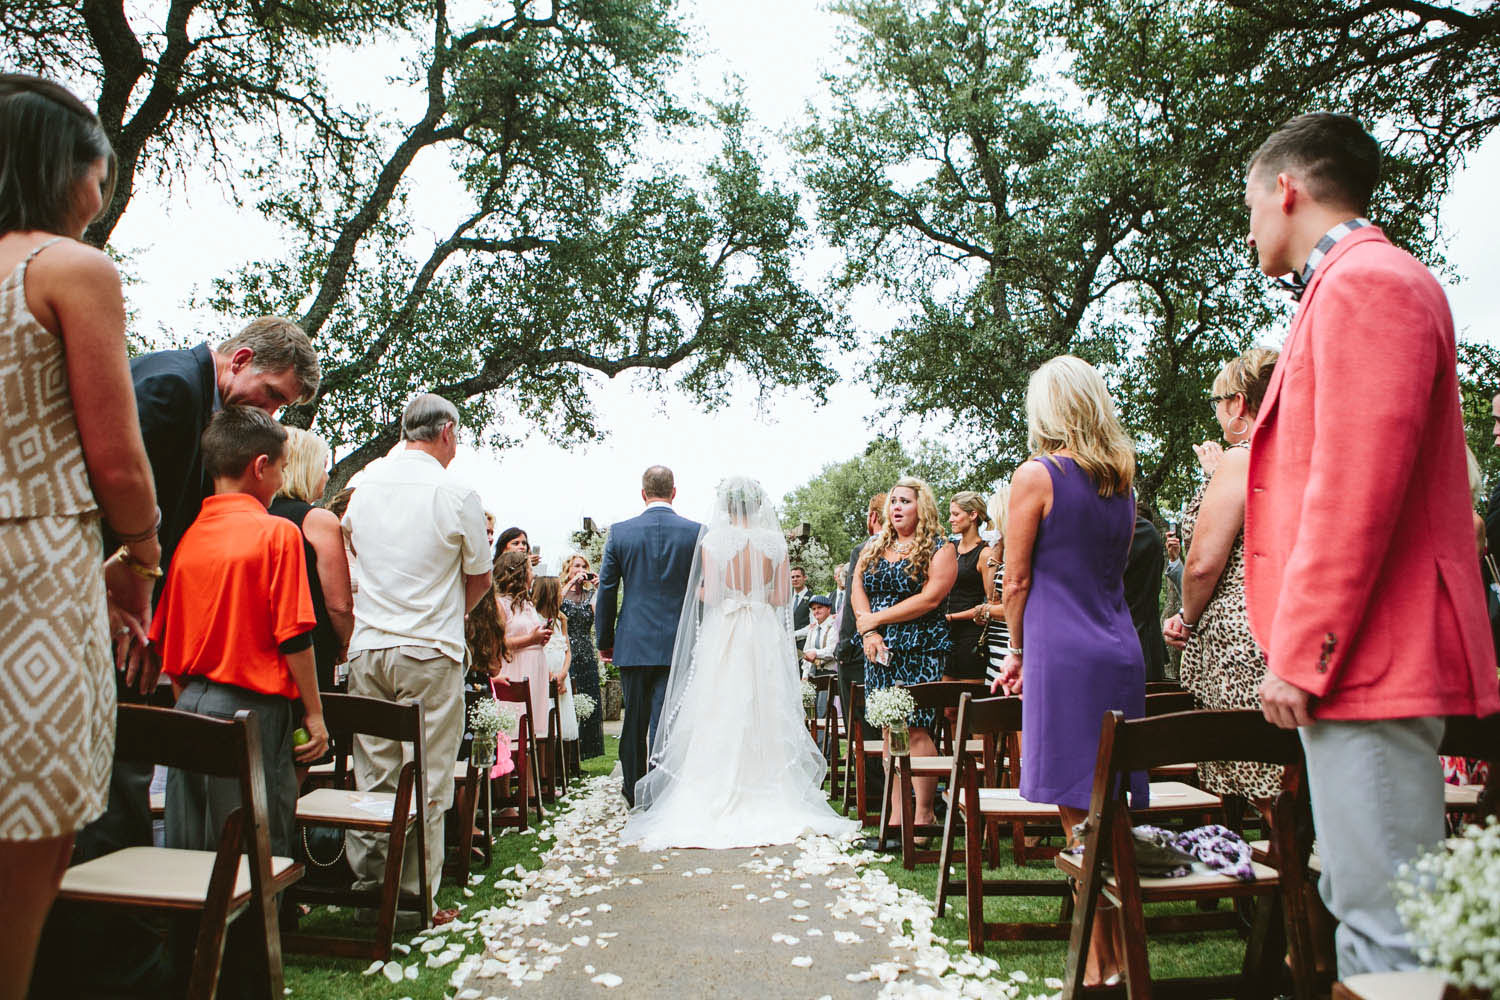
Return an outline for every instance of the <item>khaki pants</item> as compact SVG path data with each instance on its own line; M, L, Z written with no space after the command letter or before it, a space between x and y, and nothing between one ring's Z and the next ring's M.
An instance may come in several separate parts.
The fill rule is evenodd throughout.
M444 850L444 813L452 803L454 763L464 730L463 665L431 648L406 646L356 653L350 662L348 694L393 701L414 700L422 704L424 723L425 830L428 891L435 897L441 875ZM392 740L360 735L354 739L353 761L356 784L360 791L395 792L400 770L407 757L404 745ZM346 835L347 855L356 878L355 889L377 888L383 881L388 837L353 830ZM420 887L414 830L407 840L401 879L401 891L416 894Z

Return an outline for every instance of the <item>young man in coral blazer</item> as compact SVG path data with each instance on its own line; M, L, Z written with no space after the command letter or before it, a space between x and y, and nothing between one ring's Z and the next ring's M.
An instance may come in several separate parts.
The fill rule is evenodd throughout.
M1426 268L1362 219L1379 172L1379 147L1357 122L1345 116L1312 113L1292 120L1270 137L1253 158L1246 188L1251 240L1266 275L1297 274L1304 291L1252 437L1245 523L1248 613L1269 668L1260 690L1266 718L1286 728L1300 727L1324 872L1320 891L1340 925L1336 935L1340 976L1418 966L1388 888L1400 864L1443 837L1443 782L1437 754L1446 715L1500 712L1500 692L1479 571L1465 460L1452 320L1444 292Z

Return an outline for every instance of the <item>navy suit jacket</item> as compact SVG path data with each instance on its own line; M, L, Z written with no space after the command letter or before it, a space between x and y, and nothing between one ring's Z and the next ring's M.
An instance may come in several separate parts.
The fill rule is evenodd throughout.
M618 667L669 666L693 561L702 526L662 506L611 526L603 555L597 594L596 615L597 646L602 650L613 649L613 661ZM623 603L619 592L623 582Z
M215 369L212 355L206 343L190 349L153 352L133 359L130 364L141 429L154 480L157 500L163 515L159 534L163 569L168 568L176 546L197 515L204 498L212 492L212 484L204 478L200 438L215 410ZM106 551L112 551L120 543L106 530Z

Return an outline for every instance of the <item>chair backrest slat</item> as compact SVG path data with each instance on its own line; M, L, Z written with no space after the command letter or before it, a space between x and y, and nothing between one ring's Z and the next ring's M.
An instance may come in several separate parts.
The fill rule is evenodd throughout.
M902 686L912 695L916 709L937 709L956 708L963 694L983 694L986 690L982 682L968 681L935 681Z
M218 777L231 777L240 775L245 754L245 729L232 721L172 709L135 705L118 705L115 750L115 758L142 763L158 764Z
M1281 729L1266 721L1261 712L1253 710L1179 712L1126 721L1120 712L1109 713L1104 720L1105 729L1113 731L1114 768L1118 772L1135 771L1183 761L1240 761L1299 766L1303 760L1301 743L1296 731Z
M1482 718L1463 716L1448 717L1440 751L1443 755L1478 759L1490 762L1492 767L1500 766L1500 714Z
M419 704L414 701L391 702L380 699L324 691L322 698L325 725L335 738L352 732L405 742L416 742L422 734L421 710Z

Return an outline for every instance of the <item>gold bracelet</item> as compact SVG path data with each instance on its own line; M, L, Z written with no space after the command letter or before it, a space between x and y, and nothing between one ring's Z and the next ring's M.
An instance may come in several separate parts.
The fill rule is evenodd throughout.
M128 548L122 545L116 555L125 567L135 574L145 580L154 580L160 578L165 574L160 565L148 566L134 559L129 552Z

